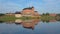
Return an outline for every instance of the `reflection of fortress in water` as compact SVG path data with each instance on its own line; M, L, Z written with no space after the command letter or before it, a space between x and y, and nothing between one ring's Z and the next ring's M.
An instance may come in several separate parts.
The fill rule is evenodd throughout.
M13 21L0 21L0 23L12 24L21 25L25 28L32 29L34 29L35 25L39 24L37 23L41 21L40 19L36 19L26 20L17 19ZM42 20L42 22L49 23L47 22L53 23L57 21L58 20L53 19L51 20L47 20L49 21Z
M37 25L40 20L38 19L26 20L22 20L24 21L20 20L20 22L18 18L15 22L15 24L23 24L21 25L25 28L32 29L34 29L34 26Z

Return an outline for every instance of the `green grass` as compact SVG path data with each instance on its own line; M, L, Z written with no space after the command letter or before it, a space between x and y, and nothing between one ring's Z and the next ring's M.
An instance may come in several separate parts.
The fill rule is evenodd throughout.
M34 19L41 19L43 21L47 21L53 19L54 19L56 18L51 16L45 15L44 15L38 18L34 17L23 17L17 18L14 16L4 15L6 16L1 16L0 19L0 21L13 21L17 19L25 20Z
M0 19L0 20L5 21L15 20L16 18L13 16L2 16Z
M25 20L34 19L31 17L23 17L17 18L14 16L4 15L6 16L1 16L0 19L2 21L9 21L18 19Z
M44 21L46 21L51 20L56 18L51 16L46 15L45 16L41 16L41 20Z

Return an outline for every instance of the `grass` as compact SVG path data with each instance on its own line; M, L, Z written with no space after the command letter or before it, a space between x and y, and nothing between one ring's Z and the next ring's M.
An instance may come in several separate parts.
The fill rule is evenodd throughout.
M17 19L25 20L34 19L41 19L43 21L47 21L53 19L55 19L55 17L49 16L48 15L42 16L38 18L39 17L23 17L17 18L14 16L4 15L6 16L1 16L0 19L0 21L13 21Z
M6 16L0 16L0 21L9 21L19 19L24 20L28 19L26 20L30 19L34 19L36 18L28 17L23 17L17 18L14 16L4 15Z
M15 20L16 18L13 16L5 16L7 15L0 17L0 20L5 21Z
M44 21L48 21L56 18L52 16L44 15L46 16L41 16L41 20Z

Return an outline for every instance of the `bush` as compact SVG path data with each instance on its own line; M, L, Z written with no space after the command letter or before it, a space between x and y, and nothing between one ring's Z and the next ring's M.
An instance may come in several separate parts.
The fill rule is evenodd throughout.
M6 14L0 14L0 16L4 16Z

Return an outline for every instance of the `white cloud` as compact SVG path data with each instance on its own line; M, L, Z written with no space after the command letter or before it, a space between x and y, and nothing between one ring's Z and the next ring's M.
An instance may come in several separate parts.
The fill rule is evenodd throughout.
M12 11L22 10L22 8L32 6L34 6L36 10L43 13L46 12L50 12L54 11L52 12L60 11L60 0L41 0L43 1L38 0L34 1L35 0L31 0L25 1L27 0L18 0L14 2L13 1L13 0L6 2L1 2L4 0L0 0L0 12L5 12L3 11L7 12ZM39 1L40 1L40 2L39 3Z
M19 11L21 8L20 9L21 5L11 2L8 2L0 4L0 12L9 12L12 11L10 12L14 11L12 12Z

